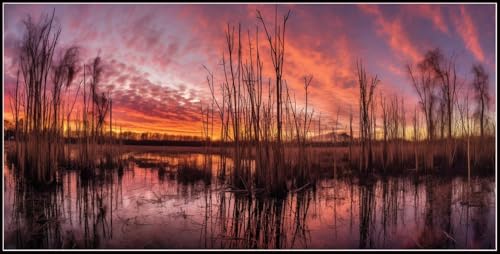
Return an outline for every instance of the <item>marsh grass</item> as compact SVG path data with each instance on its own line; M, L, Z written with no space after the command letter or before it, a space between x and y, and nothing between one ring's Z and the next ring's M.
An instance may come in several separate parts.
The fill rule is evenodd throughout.
M261 12L257 10L257 19L262 26L258 26L253 36L249 29L246 40L240 24L237 28L228 24L225 34L226 43L222 59L223 80L218 91L214 83L214 74L204 66L208 73L207 82L211 92L212 100L202 111L203 119L203 133L207 140L213 137L214 121L214 110L218 112L222 150L234 164L229 172L232 183L236 190L251 192L262 187L269 196L282 197L288 192L314 185L319 175L332 172L334 177L341 174L365 175L368 180L376 174L461 174L465 164L470 179L470 173L493 172L494 159L493 134L485 134L485 111L488 107L489 98L484 89L489 77L481 66L475 66L473 87L478 101L480 135L472 135L473 118L468 114L469 104L458 103L467 94L464 90L464 81L457 77L457 59L455 55L447 56L439 49L429 50L416 66L406 65L408 77L417 93L419 101L415 108L412 121L406 116L408 107L401 96L380 94L380 104L382 111L377 113L375 90L379 85L378 75L369 76L360 59L356 64L355 76L359 85L359 114L358 137L354 138L352 107L349 116L349 136L344 125L346 139L343 145L337 140L339 127L339 108L332 128L332 140L324 140L322 124L321 113L316 121L317 127L310 127L315 113L308 103L308 89L313 79L312 75L304 76L305 106L298 107L294 91L290 91L283 75L285 52L285 28L290 15L290 11L280 19L276 7L274 29L269 29ZM263 28L273 73L266 83L263 77L264 57L259 48L259 27ZM317 153L315 143L323 143L325 152ZM411 135L410 121L414 127ZM461 119L456 115L458 107ZM317 138L311 136L317 131ZM381 125L376 121L381 118Z
M178 163L177 167L177 178L178 182L182 183L182 184L195 183L202 180L204 184L209 185L212 179L212 166L211 168L212 163L207 161L207 157L212 157L210 156L204 156L204 162L200 169L195 160L188 161L190 160L185 159Z
M95 168L116 168L122 166L113 146L112 117L111 96L105 94L99 86L103 68L99 56L92 60L90 64L83 64L83 80L78 84L73 98L69 95L80 72L80 57L79 48L74 46L63 49L56 48L61 30L54 20L54 10L53 14L42 16L38 23L29 16L24 20L25 33L19 47L19 69L11 109L15 117L15 149L11 150L10 157L17 157L11 161L15 164L15 169L21 171L31 183L38 185L51 185L60 182L58 177L63 169L76 169L82 171L82 175L93 176ZM77 151L73 153L66 142L70 137L71 130L70 120L76 121L76 128L78 145L74 147ZM83 84L83 105L82 114L72 115L75 103L79 97ZM105 121L109 112L109 135L104 135Z

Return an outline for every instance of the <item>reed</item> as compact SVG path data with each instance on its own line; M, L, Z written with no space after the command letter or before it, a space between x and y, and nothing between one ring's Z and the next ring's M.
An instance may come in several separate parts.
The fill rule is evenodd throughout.
M212 97L212 113L214 104L219 115L222 144L230 145L232 149L226 150L234 164L231 177L234 187L250 193L263 188L269 194L279 196L287 192L299 189L316 181L316 172L322 158L312 148L314 143L310 128L315 111L309 107L309 87L312 81L312 75L304 77L305 104L303 108L298 107L294 93L290 91L282 76L284 52L284 30L289 14L283 17L282 31L277 22L273 39L259 11L257 16L263 26L270 50L274 77L264 83L262 72L264 64L259 51L258 29L254 39L248 30L248 50L244 51L240 25L236 36L235 27L228 26L226 32L226 51L222 57L224 79L218 92L214 84L214 74L207 68L207 81ZM356 72L359 85L359 138L354 138L352 109L349 116L349 128L348 153L337 153L336 149L330 149L334 176L339 169L349 171L357 164L359 173L403 173L412 169L420 173L430 173L440 168L444 171L460 171L460 159L471 156L463 152L461 137L467 137L463 132L461 136L449 124L458 122L453 117L455 107L447 104L456 103L460 93L454 57L447 58L438 50L430 50L414 71L410 64L406 66L409 77L419 97L419 105L415 109L413 120L413 138L410 139L404 99L395 95L387 96L380 94L381 114L377 115L374 93L380 79L376 76L368 78L362 63L358 61ZM343 144L337 139L339 111L334 122L330 144L322 139L321 116L317 120L319 141L327 146L335 146ZM209 107L203 112L203 136L209 137ZM425 117L424 132L426 136L422 139L418 107ZM442 138L436 138L437 126L443 130ZM382 138L377 138L377 128L382 128ZM382 125L377 126L377 120L380 116ZM347 163L342 163L341 158L347 158ZM448 133L445 139L444 130Z
M103 130L106 116L111 110L110 96L103 93L98 94L98 86L102 70L99 58L95 58L90 66L83 65L83 80L76 85L76 92L72 98L71 93L80 73L80 51L78 47L72 46L62 49L57 47L61 29L54 21L55 15L55 9L51 15L44 15L37 23L29 15L23 23L26 30L19 49L19 67L15 89L15 93L12 97L11 106L15 123L15 144L16 168L25 173L27 177L32 183L40 185L50 185L58 182L58 171L63 168L72 168L86 170L93 170L97 165L113 167L117 164L111 151L111 145L98 147L98 143L105 144ZM66 128L66 140L71 138L70 121L75 121L76 130L79 142L78 151L79 158L74 159L65 139L64 128ZM83 99L82 120L71 116L76 102L80 94L83 83ZM88 106L89 102L94 110L90 112L92 123L92 128L89 136L88 127ZM112 117L110 112L109 117L110 134L107 143L112 144ZM91 80L88 90L86 76L89 71Z

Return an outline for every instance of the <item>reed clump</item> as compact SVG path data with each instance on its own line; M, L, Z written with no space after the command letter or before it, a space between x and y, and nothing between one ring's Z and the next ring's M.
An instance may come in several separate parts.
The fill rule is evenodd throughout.
M83 79L79 82L75 81L81 76L80 57L80 49L74 45L63 49L57 47L61 29L55 21L54 12L50 15L45 15L37 22L29 16L23 21L25 32L19 47L17 80L14 93L11 97L11 109L13 113L15 125L15 147L12 152L17 159L13 160L16 169L24 173L34 184L45 185L51 185L57 182L58 171L63 168L68 168L89 171L96 167L115 167L120 163L114 158L115 154L112 148L113 139L112 134L111 97L99 91L99 83L102 73L102 68L99 57L95 58L90 65L83 65ZM79 143L76 147L76 158L66 141L71 138L71 122L76 122L77 134ZM82 120L74 116L73 112L76 101L80 93L83 84L83 109ZM109 136L104 134L106 116L109 115ZM83 120L83 126L78 123ZM85 79L90 76L90 81Z
M211 184L212 174L211 169L205 164L200 168L197 164L195 160L190 160L184 159L179 162L177 166L177 181L183 184L190 184L195 183L202 180L206 184Z
M208 73L207 80L212 96L212 102L219 114L220 132L222 142L230 145L223 154L228 154L234 164L231 173L232 186L250 193L263 188L268 195L283 196L288 192L312 183L315 179L311 173L311 165L310 154L307 149L311 123L314 112L308 108L308 88L312 80L312 76L305 76L306 105L303 109L298 108L295 102L295 97L290 96L289 89L283 76L285 49L285 31L290 12L283 16L281 23L275 23L274 35L269 29L261 13L257 10L257 18L264 30L272 62L274 78L265 82L263 74L264 63L263 56L260 51L258 27L253 37L249 30L247 34L248 41L242 38L241 24L236 32L234 27L228 26L226 32L226 49L222 58L222 65L224 73L224 79L217 92L214 82L214 74L207 69ZM204 133L208 133L208 109L204 119ZM247 41L247 47L243 46L244 41ZM224 158L220 163L226 163Z

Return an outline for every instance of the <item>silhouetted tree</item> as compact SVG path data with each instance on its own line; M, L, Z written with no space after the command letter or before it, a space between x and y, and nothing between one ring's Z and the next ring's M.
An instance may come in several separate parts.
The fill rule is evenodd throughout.
M434 140L435 130L435 122L434 111L436 99L435 82L432 71L424 61L417 63L416 71L412 66L408 64L407 66L407 71L414 87L419 97L419 103L423 112L424 113L428 140L430 141Z
M477 64L472 67L472 71L474 75L474 78L472 84L475 94L475 98L478 104L477 110L475 115L479 122L480 130L480 136L483 137L484 133L486 118L486 111L488 110L490 101L490 97L487 90L488 88L489 77L485 70L481 64Z
M361 170L366 170L372 167L372 141L371 143L372 135L372 125L371 120L373 119L370 115L370 107L371 109L373 95L376 87L379 82L377 76L373 77L368 81L365 70L361 62L357 62L357 74L360 91L360 134L362 149L362 161L367 160L361 164ZM368 153L366 156L366 149L368 149Z
M441 92L442 114L446 114L446 118L442 117L442 125L446 121L447 132L448 139L452 138L452 130L453 114L456 97L458 82L455 57L446 58L438 47L427 52L423 61L424 67L432 69L436 83L440 84Z

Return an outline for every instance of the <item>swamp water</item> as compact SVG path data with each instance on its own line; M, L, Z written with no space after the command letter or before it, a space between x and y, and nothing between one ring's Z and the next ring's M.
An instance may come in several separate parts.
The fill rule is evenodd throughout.
M319 180L315 187L288 194L285 199L257 198L226 190L220 171L220 156L195 153L135 152L124 154L128 162L124 170L102 170L94 179L84 180L77 171L66 170L58 176L63 184L42 190L36 190L26 184L6 160L4 167L4 234L5 248L110 248L117 249L166 248L170 249L195 248L310 248L314 249L401 248L495 248L495 178L473 178L471 200L467 201L466 194L468 183L466 177L440 178L433 176L379 178L371 184L362 184L354 177L331 178ZM189 172L189 176L179 176L179 171Z

